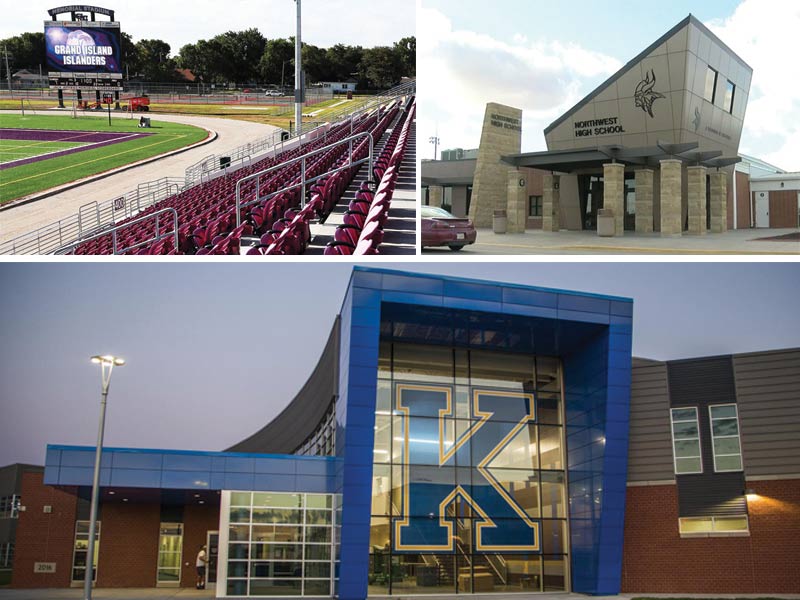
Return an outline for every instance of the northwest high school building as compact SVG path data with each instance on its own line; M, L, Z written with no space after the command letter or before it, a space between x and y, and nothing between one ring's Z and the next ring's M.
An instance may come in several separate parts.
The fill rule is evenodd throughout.
M752 68L691 14L544 130L547 152L521 153L522 110L493 103L487 105L480 145L475 155L444 152L442 161L422 161L423 202L447 208L458 216L470 215L477 227L492 227L496 211L507 214L509 232L520 233L527 229L560 230L596 230L602 236L623 236L626 231L642 234L658 232L663 236L700 235L755 227L789 228L800 227L800 174L786 172L758 160L739 157L739 146L752 77Z
M313 373L278 418L224 452L105 448L102 462L96 582L97 587L193 587L195 555L207 543L212 561L206 579L218 596L310 596L355 599L385 595L498 593L504 595L564 591L597 594L644 592L789 593L800 589L797 563L800 522L800 349L662 362L631 358L633 300L585 293L355 267L341 310ZM44 472L24 471L14 513L17 520L12 587L80 587L86 572L89 503L94 447L48 445Z

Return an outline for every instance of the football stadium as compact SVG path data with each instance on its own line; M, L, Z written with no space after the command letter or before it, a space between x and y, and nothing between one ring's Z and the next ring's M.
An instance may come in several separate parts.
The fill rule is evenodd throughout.
M229 90L221 85L172 86L167 94L153 83L156 93L137 92L137 83L123 78L125 36L113 10L92 6L66 6L50 10L43 39L51 101L33 100L22 91L3 104L20 110L0 116L0 254L127 255L321 255L414 254L416 241L415 79L394 73L382 77L382 88L356 97L359 82L317 82L307 85L303 57L308 49L301 40L301 1L295 1L297 28L293 41L277 40L294 58L257 63L280 74L281 88ZM382 70L364 59L364 69L374 81ZM407 62L414 64L413 43L393 47L407 52ZM157 173L156 179L133 179L128 173ZM195 156L193 162L167 162L178 155ZM339 44L330 52L343 54L354 49ZM292 94L284 83L292 80L286 71L294 71ZM169 45L159 54L158 65L164 62ZM261 35L255 30L247 30L239 37ZM120 181L130 182L123 192ZM366 80L367 74L351 73Z
M208 548L208 568L201 574L205 597L336 597L349 600L386 596L492 594L496 597L534 597L538 593L570 592L592 595L657 593L790 594L800 589L796 558L800 463L796 391L800 385L800 352L798 348L666 361L632 358L634 302L631 298L356 266L315 368L279 416L223 452L105 447L97 464L94 446L47 445L44 469L15 464L0 474L16 524L12 588L81 588L91 563L97 588L197 587L194 557L203 544ZM93 471L100 474L94 563L88 558ZM123 363L113 357L95 357L98 362Z

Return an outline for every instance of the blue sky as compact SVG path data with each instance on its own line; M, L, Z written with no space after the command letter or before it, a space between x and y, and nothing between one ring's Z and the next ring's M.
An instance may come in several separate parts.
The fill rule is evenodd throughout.
M100 373L89 361L90 355L110 353L125 357L129 363L114 372L109 400L106 443L111 446L220 450L246 437L277 415L298 391L314 367L341 304L352 267L342 263L235 264L65 263L0 264L3 309L0 316L0 466L17 461L42 463L46 443L94 444L99 407ZM800 346L800 321L797 317L797 299L800 295L800 263L762 263L393 263L386 267L631 297L635 301L633 351L636 356L669 359Z
M422 0L418 26L420 73L420 101L419 130L422 141L437 133L443 148L477 148L485 103L493 100L523 109L523 151L546 150L542 130L691 12L754 68L753 84L739 152L756 156L789 171L800 171L800 79L787 76L786 63L775 58L796 55L795 43L800 26L800 3L795 0L673 0L657 3L626 0L610 3L587 0L542 1L500 0L490 3L473 0ZM423 144L420 153L425 158L433 158L433 146Z
M185 44L212 37L230 30L242 30L256 26L268 39L294 36L296 21L296 8L293 0L194 0L190 2L161 2L157 0L137 0L124 2L106 2L101 5L116 11L115 17L121 24L122 31L132 35L134 41L156 38L168 42L174 55ZM389 45L403 37L415 34L414 0L303 0L303 41L322 47L328 47L338 43L367 46ZM15 3L13 10L4 10L0 22L0 39L30 31L43 31L43 21L49 18L47 9L65 5L46 0L33 0L28 2Z
M502 0L489 3L478 0L423 0L423 6L437 9L449 16L456 28L484 32L497 39L502 39L509 34L524 34L530 39L557 39L561 41L580 43L597 51L623 58L634 56L690 13L704 21L729 16L738 4L739 0L672 0L658 3L624 0L613 3L585 0L550 1L538 0L511 3ZM616 35L622 28L626 31L625 35Z

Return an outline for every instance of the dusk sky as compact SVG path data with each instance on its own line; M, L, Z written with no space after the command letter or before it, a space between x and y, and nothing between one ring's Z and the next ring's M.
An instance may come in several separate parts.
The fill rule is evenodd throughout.
M129 363L113 372L105 440L106 446L221 450L256 431L284 408L312 371L341 304L352 266L336 263L242 264L0 263L0 281L4 302L0 323L0 466L16 462L43 463L46 443L94 445L99 414L100 368L88 362L91 355L110 353L124 357ZM377 266L633 297L635 304L633 349L635 356L670 359L800 346L800 263L762 263L489 263L451 264L394 262Z

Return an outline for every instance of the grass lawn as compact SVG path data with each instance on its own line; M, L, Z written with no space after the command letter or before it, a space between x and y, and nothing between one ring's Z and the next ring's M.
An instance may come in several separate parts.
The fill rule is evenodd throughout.
M139 133L149 133L153 135L45 160L0 171L0 204L40 191L186 146L205 139L207 133L204 129L181 124L154 121L151 129L138 129L138 119L114 118L110 127L106 118L88 117L75 119L66 115L51 116L31 115L0 115L0 128L17 128Z
M226 104L199 104L157 103L153 101L150 106L150 113L157 113L195 115L227 118L272 125L288 130L290 121L294 121L294 105L282 106L251 104L230 105ZM323 102L304 107L303 114L309 119L315 121L325 121L330 114L337 113L345 108L355 110L372 100L372 96L356 96L348 102L342 95ZM37 111L50 109L57 105L55 99L36 99L30 101L31 107ZM19 100L0 100L0 110L19 110L20 106ZM26 101L26 111L29 106ZM136 112L135 119L140 114Z

